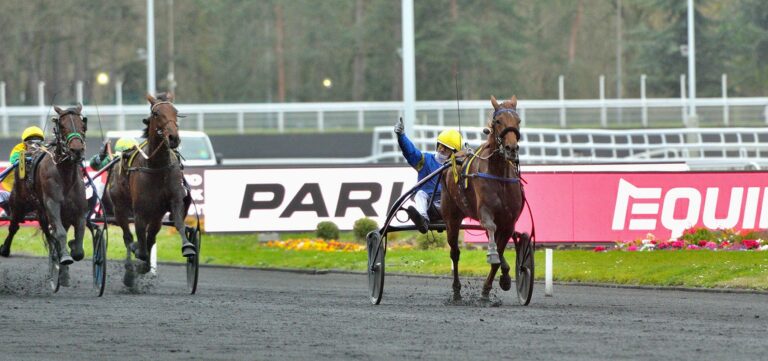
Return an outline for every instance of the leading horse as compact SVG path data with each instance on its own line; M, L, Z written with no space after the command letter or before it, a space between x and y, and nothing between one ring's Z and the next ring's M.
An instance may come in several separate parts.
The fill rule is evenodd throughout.
M509 290L511 286L510 267L503 255L510 237L520 238L515 232L515 223L523 210L524 196L520 178L518 156L518 143L520 139L520 118L517 112L517 100L515 96L501 104L492 95L491 100L494 110L493 116L485 130L488 137L474 155L465 160L462 172L447 168L442 177L441 213L446 223L447 235L453 267L453 296L455 300L461 299L458 265L460 254L458 243L458 234L462 220L467 217L479 220L486 232L489 240L487 246L487 260L491 268L482 290L482 297L488 299L497 270L502 269L500 287L504 290Z
M113 167L109 173L109 197L112 203L116 223L122 228L124 241L126 248L126 272L123 283L128 287L132 287L131 253L145 263L137 270L145 274L149 269L149 251L155 243L157 234L161 227L164 215L170 211L170 217L182 240L182 256L191 257L196 254L195 246L186 237L184 220L191 201L184 184L181 160L175 149L181 144L178 132L178 112L172 102L173 94L159 94L157 98L147 94L147 99L150 105L150 116L142 122L146 125L143 136L147 140L140 145L132 157L123 160L119 167ZM129 224L131 215L133 215L138 244L134 243Z
M37 211L39 224L50 246L55 249L61 269L60 279L63 286L69 286L68 264L84 259L83 239L88 209L83 178L82 163L85 146L85 136L87 129L87 118L82 115L82 104L64 110L58 107L53 107L58 115L51 120L54 124L54 142L34 153L30 154L33 158L31 172L22 179L18 170L9 202L11 213L11 222L8 235L0 251L5 257L9 254L13 238L26 214L32 211ZM67 248L67 235L69 227L74 227L74 239L68 242L71 252ZM25 162L26 155L22 155L19 162ZM31 184L27 178L32 178Z

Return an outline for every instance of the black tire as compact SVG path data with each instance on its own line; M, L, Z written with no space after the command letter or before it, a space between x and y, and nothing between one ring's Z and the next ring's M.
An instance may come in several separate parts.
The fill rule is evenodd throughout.
M368 268L368 283L370 294L370 300L372 304L377 305L380 303L383 295L385 272L385 254L386 252L385 243L378 231L373 231L367 234Z
M515 271L518 299L521 305L526 306L530 303L533 294L534 272L534 248L531 242L530 236L526 233L522 233L516 246L516 264Z
M187 284L190 294L195 294L197 289L199 270L199 260L201 249L201 240L202 236L199 226L195 228L189 227L184 228L188 240L194 244L196 252L194 256L187 257L186 264L186 268Z
M107 275L107 255L108 235L106 231L106 227L102 228L98 226L92 234L93 238L93 255L92 260L93 282L93 286L98 297L100 297L104 294Z

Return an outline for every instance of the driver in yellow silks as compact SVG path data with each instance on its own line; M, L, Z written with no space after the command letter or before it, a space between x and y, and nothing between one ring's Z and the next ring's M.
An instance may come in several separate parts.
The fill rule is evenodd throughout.
M21 137L22 142L16 145L12 150L9 157L10 166L19 161L22 153L33 148L36 148L41 146L44 140L44 134L42 129L36 126L31 126L24 130ZM2 190L0 190L0 207L5 208L10 198L10 193L13 187L15 175L14 176L15 171L11 171L2 182Z

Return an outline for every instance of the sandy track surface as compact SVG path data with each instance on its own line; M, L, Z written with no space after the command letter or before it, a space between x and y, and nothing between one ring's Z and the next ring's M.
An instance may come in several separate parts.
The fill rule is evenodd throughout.
M111 266L105 297L97 298L91 288L90 264L83 260L72 269L72 286L53 294L44 289L44 259L18 258L0 259L0 359L18 360L131 359L164 360L189 359L211 360L256 359L324 360L329 359L419 359L442 360L534 359L539 360L586 359L666 359L689 360L731 359L763 360L768 352L768 296L761 294L730 294L701 292L663 291L576 286L555 286L555 297L543 297L541 284L536 284L531 306L519 306L513 293L495 290L490 304L479 302L480 284L476 279L464 279L464 302L457 305L447 301L451 293L449 279L388 276L382 305L370 306L367 295L367 278L363 275L331 273L318 275L241 269L203 268L197 296L187 294L183 267L161 264L157 278L144 278L136 290L127 290L121 284L122 266L115 263Z

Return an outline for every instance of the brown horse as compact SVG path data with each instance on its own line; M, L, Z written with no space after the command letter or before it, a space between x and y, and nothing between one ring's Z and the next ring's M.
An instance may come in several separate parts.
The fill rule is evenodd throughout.
M145 127L143 137L148 139L139 148L139 154L124 160L120 166L111 168L109 176L109 197L112 203L116 223L122 228L124 241L126 248L126 271L124 282L128 287L132 286L131 253L144 263L137 269L143 274L149 270L149 251L155 243L157 234L161 227L164 215L170 211L172 221L182 240L182 254L186 257L194 256L196 252L194 244L187 239L184 221L189 205L190 199L183 184L183 176L181 162L175 150L180 144L178 132L178 111L172 103L173 98L172 94L160 94L157 98L147 95L151 112L150 117L144 120ZM129 225L131 215L133 215L138 240L138 244L134 244Z
M39 224L50 245L55 248L62 273L60 277L63 286L68 286L68 265L84 258L83 244L86 216L88 209L85 193L81 163L85 149L85 135L87 128L87 119L82 114L82 105L63 110L58 107L53 107L58 115L53 119L55 140L41 151L45 152L34 170L34 174L27 174L25 178L33 177L32 189L26 179L19 178L19 171L16 172L16 177L10 199L11 221L8 235L2 248L5 255L9 254L13 238L26 214L32 211L37 211ZM73 226L75 238L68 243L72 253L67 249L67 230ZM20 162L25 160L21 157Z
M484 284L482 296L488 298L497 271L501 266L502 272L500 287L505 290L511 288L510 267L504 257L504 251L510 238L515 236L515 223L522 212L524 200L523 190L520 181L517 150L520 136L520 118L516 110L517 100L515 96L499 105L495 97L490 97L494 110L494 114L485 131L488 136L486 141L477 151L474 157L465 160L465 171L457 180L450 168L446 170L442 177L441 211L447 227L447 239L451 249L450 253L453 265L453 283L454 299L461 299L458 266L460 251L458 245L458 234L462 220L467 217L479 220L488 235L487 261L491 266L490 272Z

